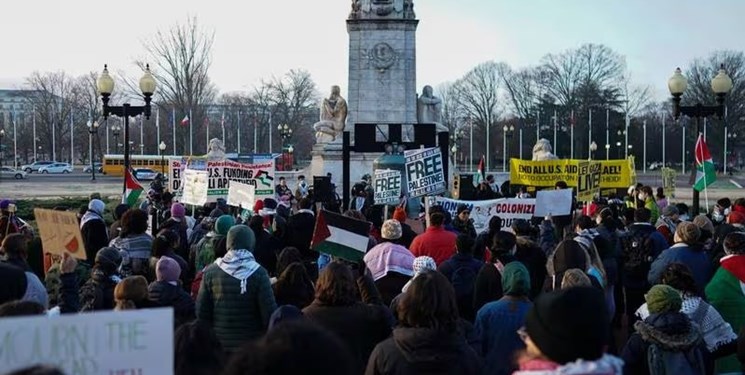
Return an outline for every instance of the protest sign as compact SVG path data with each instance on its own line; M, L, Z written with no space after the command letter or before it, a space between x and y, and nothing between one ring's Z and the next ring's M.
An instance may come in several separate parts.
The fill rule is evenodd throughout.
M557 190L541 190L537 192L534 216L538 217L567 215L571 213L572 205L572 189L559 189Z
M407 194L412 198L422 196L439 194L447 190L443 167L443 160L439 148L409 150L405 151L405 157L406 163L405 167L407 180Z
M663 184L663 189L666 195L674 198L675 196L676 181L677 173L674 169L666 167L661 168L661 173Z
M401 184L402 184L400 171L396 170L375 170L374 191L374 203L377 205L381 205L385 204L390 205L399 203L401 195Z
M553 187L557 181L564 181L571 187L576 187L580 160L563 159L557 160L534 161L518 159L510 159L510 180L512 185L520 185L542 187ZM636 175L631 161L626 159L599 161L601 167L600 188L606 189L613 188L626 188L636 182Z
M254 207L255 199L255 187L251 185L246 184L235 181L230 181L228 193L227 204L231 206L251 209Z
M595 161L582 161L578 163L577 201L588 202L592 201L594 197L600 193L601 173L601 166L599 162Z
M67 252L74 257L80 259L87 259L82 237L77 217L75 212L35 208L34 214L38 227L44 252L53 254L62 255Z
M274 186L275 164L274 159L259 160L252 164L247 164L229 160L180 159L172 158L169 165L169 189L178 199L183 193L184 181L183 174L186 169L203 171L208 172L207 202L214 202L219 198L227 199L230 181L235 181L254 186L256 199L275 198Z
M183 192L180 202L195 205L203 205L207 202L208 188L208 173L205 171L201 171L186 169L183 174L184 181Z
M508 227L512 225L512 221L516 219L522 219L529 220L533 218L533 213L536 207L536 199L519 199L515 198L480 201L471 201L457 200L440 197L428 197L427 214L427 218L429 215L429 209L434 205L438 205L455 217L457 213L457 207L462 204L467 206L471 213L470 217L474 223L474 227L478 233L488 230L488 223L493 216L499 216L502 221L502 227Z
M169 308L162 308L65 315L52 318L43 315L34 317L4 318L0 321L0 335L3 339L0 354L0 372L5 373L36 365L44 365L58 367L66 374L87 374L92 375L115 374L161 374L166 375L173 374L174 351L173 342L173 310Z

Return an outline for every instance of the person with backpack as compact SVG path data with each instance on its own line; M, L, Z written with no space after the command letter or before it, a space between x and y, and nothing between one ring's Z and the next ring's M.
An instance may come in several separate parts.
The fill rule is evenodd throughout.
M623 350L621 356L625 363L624 372L628 374L641 375L660 375L664 374L685 375L705 375L707 371L704 360L705 347L698 328L686 314L680 312L683 303L680 293L669 285L654 285L645 296L650 315L645 320L637 322L634 326L636 332L630 337Z
M628 234L621 238L622 247L620 268L622 292L619 296L622 305L616 308L627 317L633 317L636 309L644 303L644 295L651 285L647 279L653 260L667 247L667 243L663 237L650 222L650 211L645 208L639 208L634 211L634 223L628 226Z
M478 259L474 258L472 253L474 241L471 237L465 234L460 234L456 240L456 245L457 253L438 267L438 271L444 275L450 282L455 290L459 313L462 318L472 322L475 317L476 312L473 307L473 296L476 277L484 263Z

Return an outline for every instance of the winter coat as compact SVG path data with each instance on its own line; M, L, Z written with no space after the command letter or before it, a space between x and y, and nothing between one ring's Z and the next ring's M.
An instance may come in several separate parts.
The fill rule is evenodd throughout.
M402 236L400 240L401 245L409 249L414 239L417 235L417 234L411 227L411 226L405 223L401 223L402 231Z
M651 224L655 224L659 218L660 216L660 210L654 198L652 197L647 197L645 201L644 202L644 208L647 208L651 213L650 222Z
M429 226L424 233L418 235L411 244L410 250L415 257L422 256L429 256L433 258L438 266L452 256L456 251L456 242L457 234L448 231L443 227Z
M745 281L745 255L729 255L721 259L721 266L716 272L711 280L705 288L706 297L709 302L721 315L724 320L731 325L734 331L738 332L745 327L745 295L743 292L742 286ZM730 372L741 371L740 363L734 355L717 360L716 367L718 372Z
M491 258L488 250L492 245L495 233L490 233L488 230L478 234L475 240L473 250L473 257L476 259L487 261Z
M111 240L109 246L125 251L128 259L129 265L123 258L122 268L129 268L127 271L135 275L140 275L148 277L149 259L151 255L152 243L153 238L145 232L140 234L131 234L125 237L120 236Z
M159 229L167 229L172 231L179 236L179 245L175 251L178 255L185 259L188 259L189 248L189 244L187 232L186 218L177 221L172 218L167 219Z
M294 285L289 280L285 280L280 277L272 286L277 306L292 305L301 310L312 303L315 293L313 284L309 283L306 285Z
M547 256L553 252L555 248L557 243L556 238L556 232L552 222L547 220L543 220L539 227L539 244L545 255Z
M370 357L366 370L364 375L400 375L423 374L439 375L444 374L460 375L481 374L482 361L472 348L467 343L463 336L457 332L449 332L428 328L415 328L401 327L395 329L392 336L376 346Z
M533 359L520 363L520 370L513 373L513 375L620 375L624 374L623 361L617 357L607 354L602 357L593 361L580 360L562 365L543 359Z
M485 359L484 374L497 375L509 375L516 369L514 365L514 353L526 347L518 335L517 330L524 326L526 316L533 303L527 300L516 300L506 297L496 301L488 303L479 310L475 322L475 328L481 342L480 355Z
M476 278L474 288L473 305L474 311L479 311L483 306L489 302L498 300L503 297L502 278L501 272L498 267L501 267L501 264L507 264L509 259L505 259L499 264L487 263L482 266Z
M210 232L197 243L197 253L195 259L195 268L197 272L201 271L206 267L215 261L215 248L218 241L225 238L225 236L217 234L214 232Z
M381 305L367 304L359 302L346 306L334 306L326 305L316 300L303 310L304 315L311 321L338 336L352 352L356 368L360 374L365 366L375 346L390 335L391 329L391 314L387 307Z
M216 264L212 264L205 269L196 302L196 310L197 318L209 324L214 329L216 334L226 351L231 352L239 348L242 344L264 335L268 326L270 316L276 308L276 304L271 288L269 277L265 269L259 267L246 281L246 292L241 294L241 281L225 272Z
M701 291L706 286L711 276L711 269L708 256L702 251L697 250L690 246L679 242L663 252L652 263L648 277L648 281L650 285L654 285L658 283L663 272L671 263L682 263L689 267L695 280L697 286Z
M635 223L631 225L630 224L626 238L641 238L648 236L652 249L651 247L649 256L654 259L658 257L668 246L664 238L651 224L643 223ZM641 277L631 277L623 272L624 266L622 262L620 266L621 281L622 285L627 288L637 290L643 290L645 293L649 288L648 280ZM625 251L622 249L622 258ZM656 284L655 282L650 285Z
M300 252L306 262L317 260L318 254L316 251L310 249L310 244L315 226L315 217L312 211L308 210L297 210L299 211L288 218L287 223L287 233L293 234L287 237L286 246L296 247Z
M172 306L174 311L174 321L177 326L195 319L195 303L187 293L180 286L164 281L157 281L150 284L148 288L149 294L149 299L161 306Z
M530 297L535 298L541 292L546 275L546 266L547 258L540 246L527 236L517 236L515 259L521 262L528 269L530 277L531 287Z
M93 218L86 221L84 223L81 227L81 233L86 253L87 258L86 262L92 266L97 252L102 248L108 246L109 241L108 230L104 221L100 216L89 211L85 215L96 215L98 218Z
M477 278L481 269L484 265L484 262L474 258L471 254L456 253L448 260L444 262L438 267L438 271L444 275L452 284L455 271L461 268L469 268L473 272L474 278L473 283L470 287L471 292L463 295L456 295L458 308L461 317L472 322L476 314L473 304L474 292L473 292Z
M273 236L263 229L258 232L254 231L256 243L253 253L257 262L268 272L270 276L276 276L276 268L277 258L283 247L282 242L277 238ZM289 239L295 235L291 236L288 236Z
M109 275L105 273L100 269L94 266L91 273L91 277L80 289L79 295L80 305L80 311L85 312L103 310L111 310L115 307L114 294L114 290L120 279L117 275Z
M650 374L648 355L649 347L653 344L657 345L661 350L673 352L684 352L691 363L697 363L696 356L702 360L706 350L698 329L685 314L678 312L668 312L659 314L653 314L643 321L636 322L634 326L636 332L632 334L622 351L621 356L625 364L625 373L637 375L643 375Z
M467 235L472 238L475 238L477 235L472 218L464 221L457 216L453 219L452 224L453 228L461 234Z

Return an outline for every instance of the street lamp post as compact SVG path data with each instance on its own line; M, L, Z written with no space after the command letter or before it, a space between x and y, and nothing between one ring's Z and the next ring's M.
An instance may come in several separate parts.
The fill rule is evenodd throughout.
M4 129L0 129L0 169L2 169L2 164L4 156L3 140L5 136L5 131Z
M606 160L609 160L609 154L611 146L609 143L607 143L605 144L606 154Z
M595 141L592 141L590 145L590 160L594 159L596 150L597 150L598 146Z
M288 165L289 163L289 169L287 170L291 170L293 169L294 159L294 148L291 144L288 148L289 158Z
M457 164L457 157L456 159L458 148L457 149L457 145L454 144L451 148L451 152L453 156L452 158L455 169L457 169L458 165Z
M673 108L673 118L677 121L683 115L696 119L696 124L697 138L701 131L700 126L700 122L702 118L712 117L723 118L725 111L724 101L726 96L731 90L733 86L732 80L727 74L722 63L718 72L711 82L711 88L716 97L717 104L712 106L708 106L698 103L692 106L681 106L681 98L687 87L687 79L678 67L673 75L668 81L668 88L672 96ZM693 188L693 203L692 212L694 216L699 214L700 206L699 191Z
M109 106L110 96L114 88L114 80L110 77L106 64L102 73L99 77L97 83L98 90L102 98L103 106L103 117L106 118L111 115L124 117L124 144L126 145L124 151L124 166L123 193L126 194L126 173L129 169L130 165L129 134L129 116L144 115L148 120L150 117L152 96L156 88L156 82L151 73L148 65L146 65L145 72L139 82L139 87L144 97L145 106L132 106L128 103L118 106Z
M112 126L112 130L115 140L115 154L118 154L119 149L119 145L118 138L120 134L121 130L121 126L117 124L115 124Z
M94 181L96 180L95 176L94 153L94 147L93 143L95 139L95 135L97 132L99 125L98 121L94 121L88 120L87 124L89 135L89 152L90 158L91 176L91 180Z
M164 160L164 151L165 151L167 146L166 145L164 141L161 141L158 147L160 151L161 157L161 173L163 174L165 173L164 170L165 165Z
M288 156L286 151L287 149L286 147L288 139L292 136L292 129L286 124L280 124L277 128L282 141L282 170L287 170L288 166L287 167L288 161Z
M728 164L729 160L728 151L728 143L730 142L735 143L737 137L737 133L733 132L727 132L727 128L725 126L725 132L726 134L724 142L724 173L726 174L728 170ZM731 173L731 168L730 171Z
M507 162L509 158L509 154L507 146L508 142L512 137L515 130L514 125L507 126L506 124L503 128L504 135L503 140L503 172L507 172Z

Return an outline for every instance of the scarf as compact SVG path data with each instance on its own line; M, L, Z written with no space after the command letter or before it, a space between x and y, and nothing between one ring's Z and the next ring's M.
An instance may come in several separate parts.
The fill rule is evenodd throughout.
M241 288L241 294L246 294L247 279L261 267L256 261L252 253L244 249L235 249L233 250L229 250L224 257L218 258L214 263L229 275L239 280Z
M94 220L99 220L104 221L101 215L98 213L91 210L87 210L81 219L80 226L81 229L88 222Z

